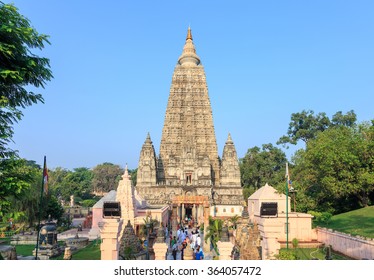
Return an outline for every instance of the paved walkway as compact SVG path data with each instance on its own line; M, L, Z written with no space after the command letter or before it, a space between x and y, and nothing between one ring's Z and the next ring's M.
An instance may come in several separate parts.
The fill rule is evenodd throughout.
M172 251L170 247L170 239L168 236L165 241L168 246L167 260L174 260L172 253ZM213 255L212 252L205 252L204 250L204 260L211 260L213 259ZM177 260L181 260L181 251L178 251L177 254ZM201 233L201 238L202 242L205 242L203 233ZM188 230L191 231L191 229Z

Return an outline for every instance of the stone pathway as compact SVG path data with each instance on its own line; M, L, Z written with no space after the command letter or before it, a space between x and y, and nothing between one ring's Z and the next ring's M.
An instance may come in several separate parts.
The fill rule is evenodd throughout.
M165 241L168 246L167 260L174 260L172 253L172 251L170 247L170 239L168 236ZM213 256L212 252L204 252L204 260L212 260L213 258ZM181 260L181 253L179 250L177 253L177 260ZM202 233L201 235L202 243L204 239L204 235Z

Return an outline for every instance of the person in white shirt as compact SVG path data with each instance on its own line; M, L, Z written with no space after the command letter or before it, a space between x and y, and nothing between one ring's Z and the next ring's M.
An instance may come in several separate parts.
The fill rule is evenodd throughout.
M201 239L200 234L198 234L196 240L196 246L201 246Z
M196 243L197 234L193 231L192 230L191 243L191 249L192 249L194 250Z

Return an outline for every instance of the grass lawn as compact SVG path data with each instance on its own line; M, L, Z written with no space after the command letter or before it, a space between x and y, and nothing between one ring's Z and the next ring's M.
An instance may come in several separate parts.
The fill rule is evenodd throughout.
M27 256L31 256L33 255L32 253L33 249L34 251L35 245L15 245L16 249L17 255ZM10 245L10 238L1 238L0 240L0 244L6 245Z
M320 260L325 260L326 253L324 248L299 248L293 249L293 248L288 250L295 253L297 257L298 260L311 260L314 258L316 258ZM349 260L351 259L347 257L333 252L332 255L333 260ZM281 249L281 251L286 251L286 249Z
M16 248L17 255L27 256L31 256L34 254L32 253L35 248L35 245L16 245L15 244Z
M330 228L342 232L354 235L358 235L370 238L374 238L374 206L369 206L364 208L363 208L344 213L336 215L332 217L328 224L322 224L319 226Z
M74 252L73 251L72 260L100 260L101 258L100 244L92 242L90 242L89 245L84 248ZM55 258L51 258L51 260L63 260L63 254Z

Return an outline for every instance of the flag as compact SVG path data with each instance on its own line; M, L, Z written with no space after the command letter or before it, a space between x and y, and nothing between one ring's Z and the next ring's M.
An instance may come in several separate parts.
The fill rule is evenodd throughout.
M43 174L43 189L46 196L48 193L48 172L46 164L46 157L44 157L44 161Z

